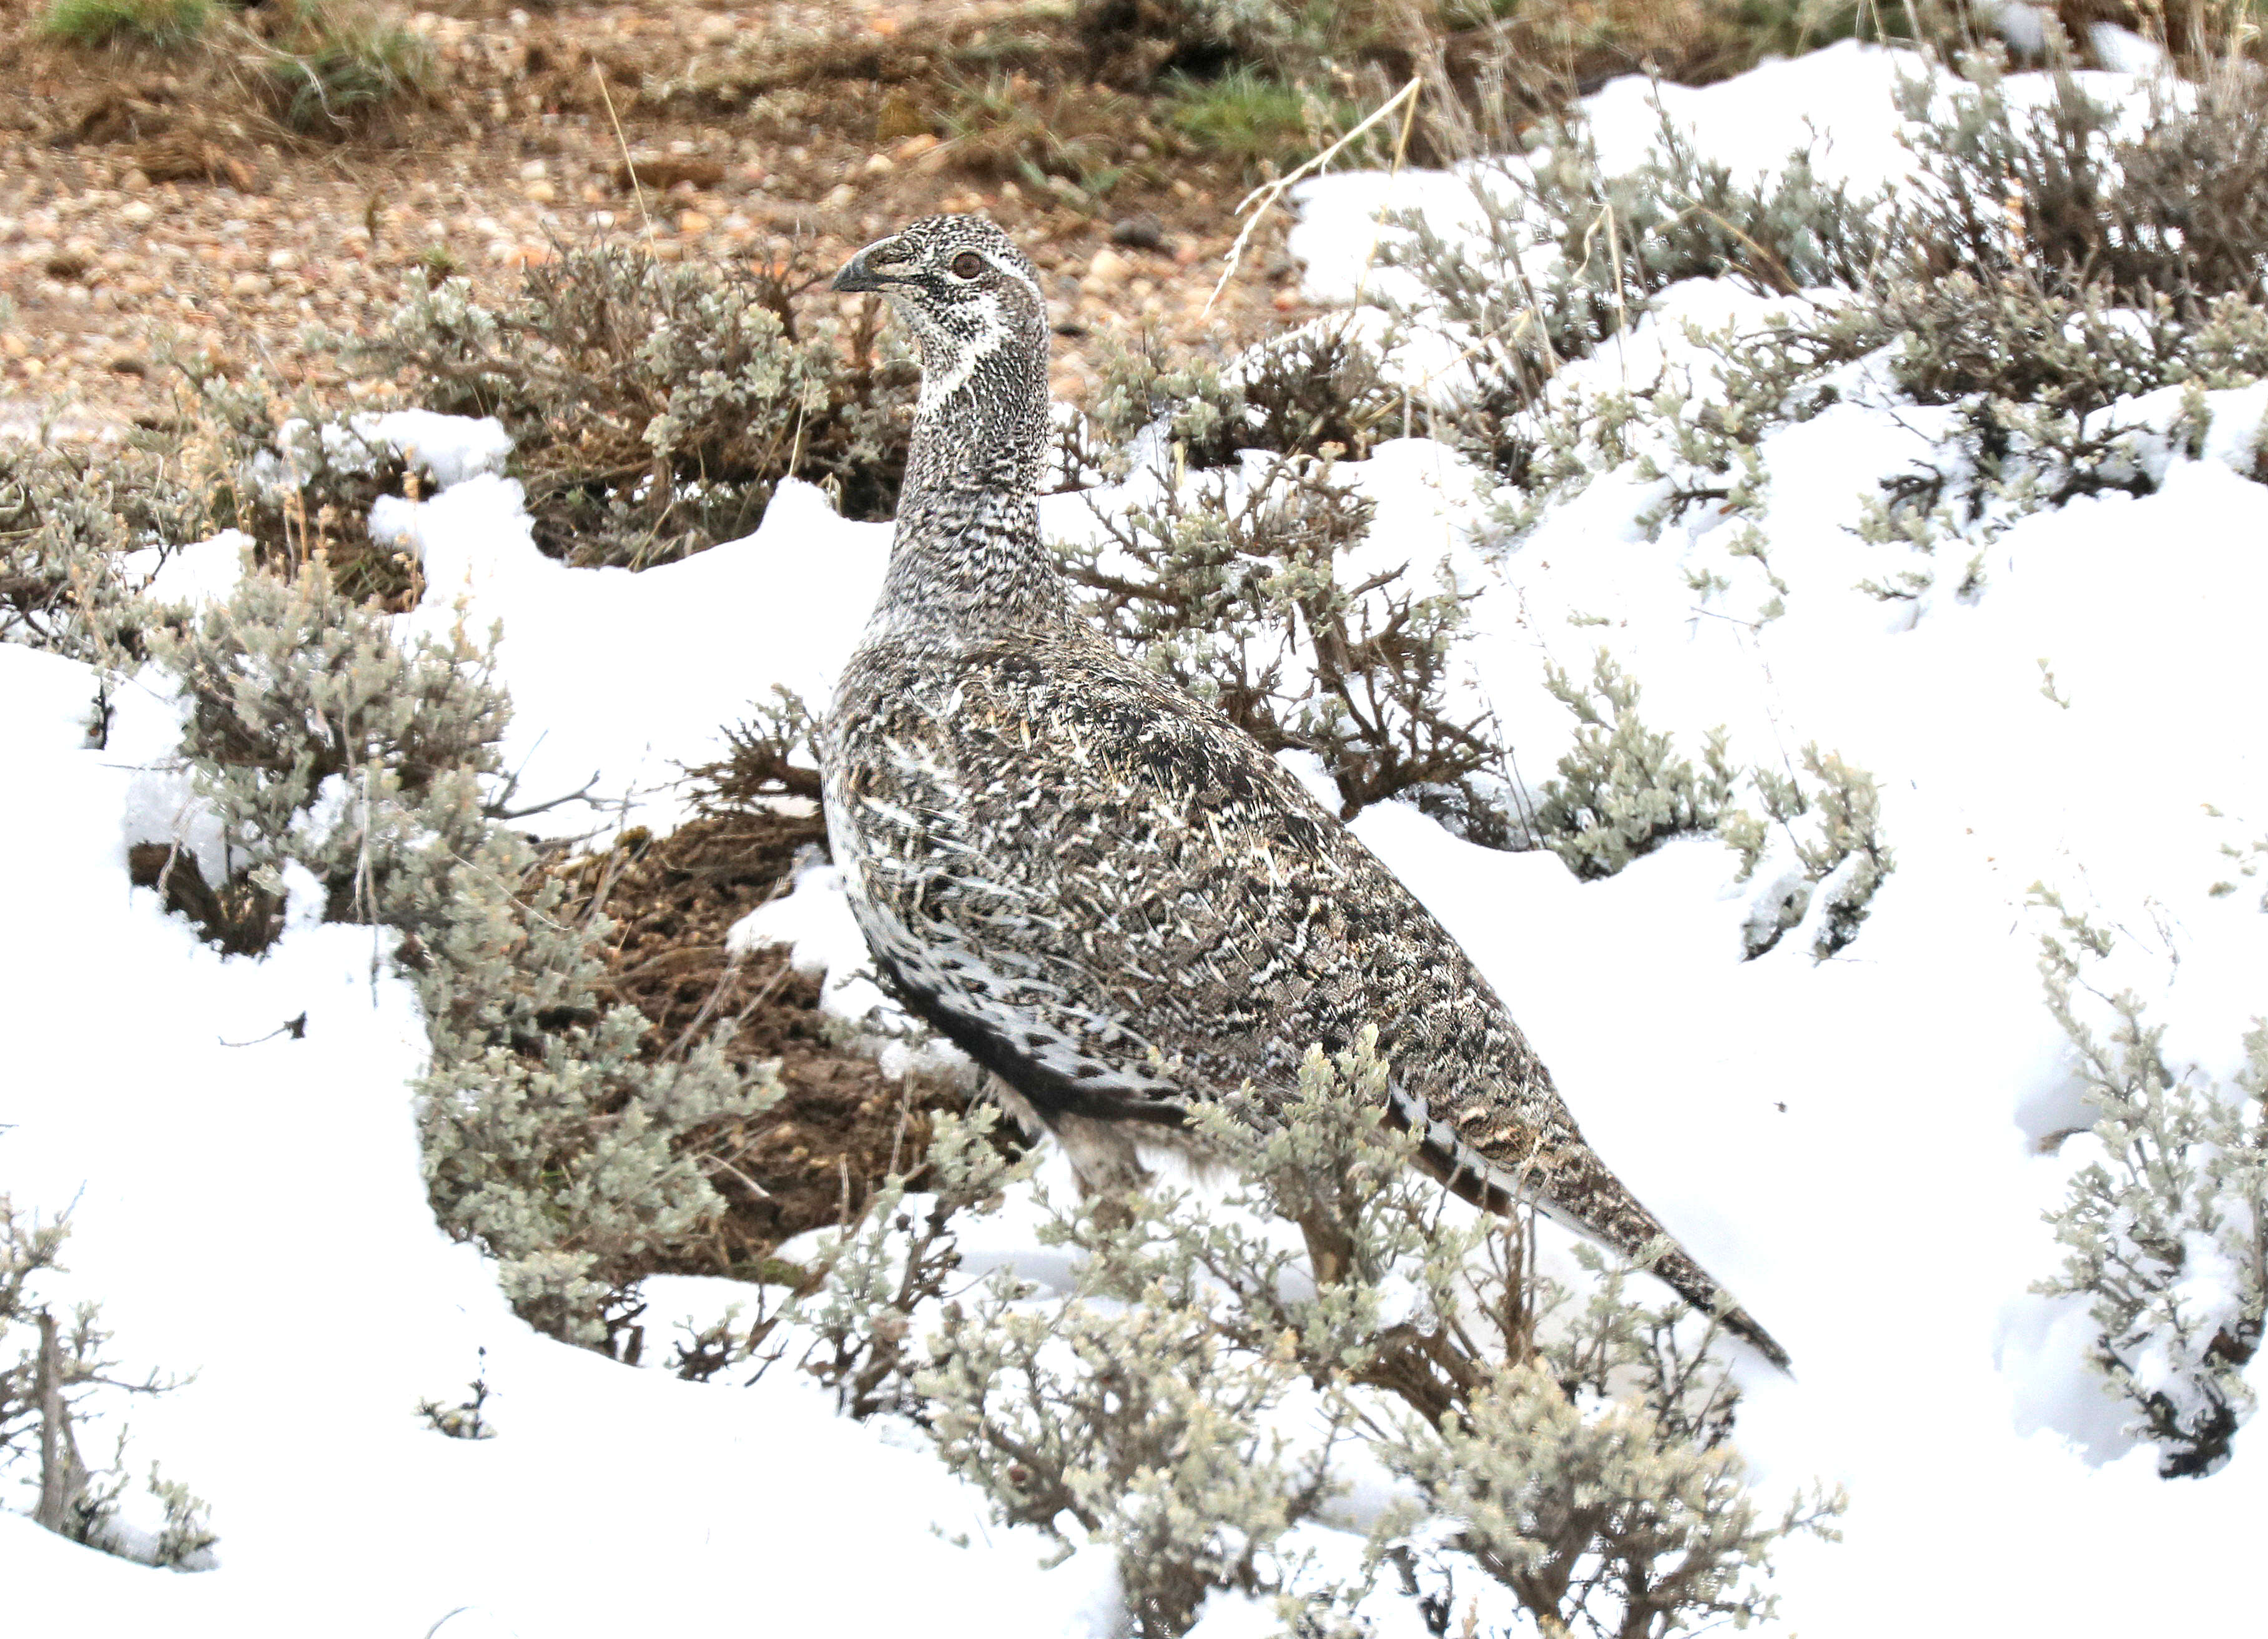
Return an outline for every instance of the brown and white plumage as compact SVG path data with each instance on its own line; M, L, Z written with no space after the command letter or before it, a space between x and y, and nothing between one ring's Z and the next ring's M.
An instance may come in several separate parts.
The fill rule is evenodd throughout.
M1454 941L1368 850L1252 741L1214 711L1117 652L1077 615L1037 528L1035 494L1045 435L1047 320L1035 274L1003 233L980 218L927 218L859 254L836 284L886 293L919 342L925 374L889 570L869 628L841 680L825 742L826 808L832 847L878 970L905 1002L1062 1132L1171 1131L1191 1098L1289 1093L1307 1047L1342 1048L1373 1023L1391 1069L1395 1115L1423 1133L1427 1164L1465 1197L1499 1210L1521 1200L1630 1256L1705 1310L1724 1303L1719 1288L1594 1155L1505 1006ZM1782 1365L1786 1356L1751 1318L1726 1305L1726 1324Z

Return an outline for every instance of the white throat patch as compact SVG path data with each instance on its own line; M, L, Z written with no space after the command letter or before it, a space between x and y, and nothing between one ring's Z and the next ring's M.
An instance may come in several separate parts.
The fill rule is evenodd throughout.
M1000 305L995 301L985 304L981 329L957 349L950 367L944 370L924 370L917 405L917 413L924 412L954 395L968 381L979 359L990 352L1006 338Z

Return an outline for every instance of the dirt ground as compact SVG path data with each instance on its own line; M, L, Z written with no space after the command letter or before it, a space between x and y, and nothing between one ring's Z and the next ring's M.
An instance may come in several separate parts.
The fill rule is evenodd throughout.
M1248 176L1186 159L1131 170L1094 212L1070 210L976 159L968 141L939 140L932 92L861 74L918 70L930 41L981 24L986 6L855 0L838 7L664 3L574 6L533 14L481 1L409 17L436 63L431 100L344 142L293 138L262 118L212 63L129 51L71 49L39 39L35 0L4 0L0 39L16 63L0 99L0 423L85 437L168 417L180 379L170 358L364 396L383 385L349 380L307 330L350 334L371 325L438 261L493 298L556 244L627 238L664 258L774 265L799 247L811 268L827 270L900 222L936 210L984 211L1015 235L1049 278L1058 324L1056 391L1076 402L1089 390L1098 347L1148 335L1172 347L1226 348L1303 316L1278 218L1246 257L1243 272L1209 316L1202 310L1221 269ZM661 187L627 187L625 154ZM1009 78L1010 92L1045 100L1041 86Z

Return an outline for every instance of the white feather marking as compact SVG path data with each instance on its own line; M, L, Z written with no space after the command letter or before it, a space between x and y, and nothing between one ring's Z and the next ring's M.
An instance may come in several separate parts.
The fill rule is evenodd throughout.
M998 301L988 300L981 306L981 329L965 345L954 349L950 367L941 372L925 372L917 398L917 414L925 414L959 391L969 380L979 359L988 355L1006 337Z

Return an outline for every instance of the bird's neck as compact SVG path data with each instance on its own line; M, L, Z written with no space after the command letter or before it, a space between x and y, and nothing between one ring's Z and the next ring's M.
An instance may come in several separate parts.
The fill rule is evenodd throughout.
M891 559L875 618L889 630L941 629L968 639L1061 629L1070 620L1067 588L1038 528L1036 493L1043 462L1048 419L1043 337L1036 349L998 348L964 373L943 373L928 364L899 504Z

